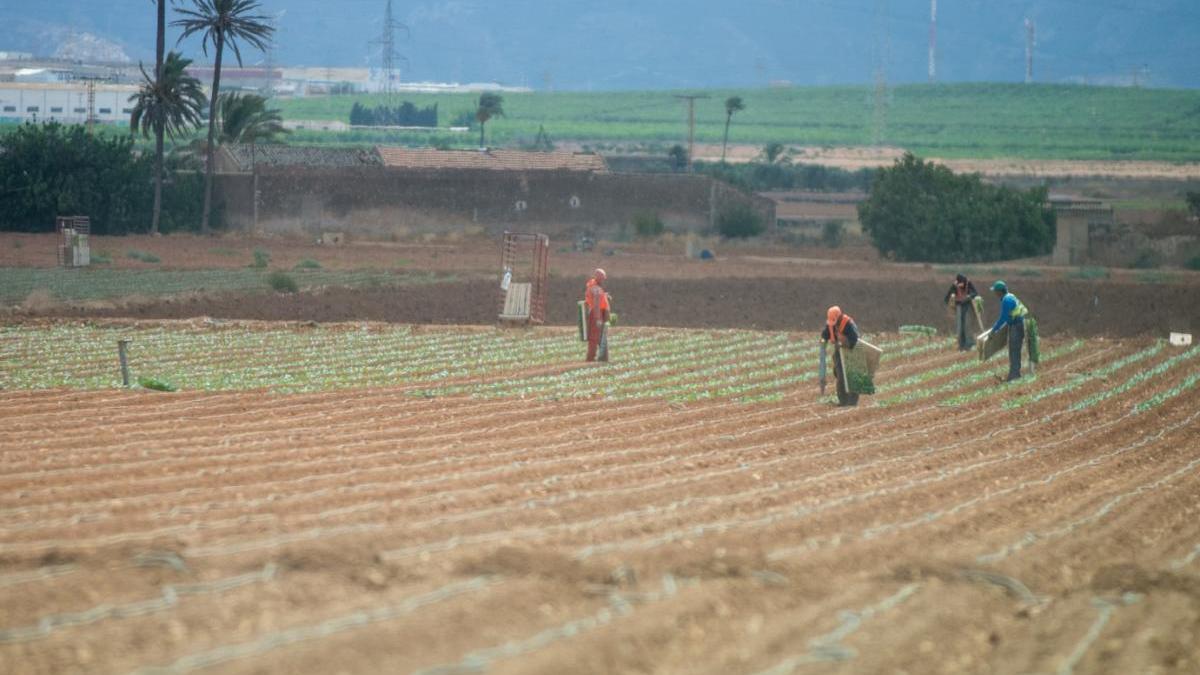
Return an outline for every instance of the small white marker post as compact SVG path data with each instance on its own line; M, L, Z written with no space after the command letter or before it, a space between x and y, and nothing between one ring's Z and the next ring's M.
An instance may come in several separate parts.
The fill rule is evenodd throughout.
M118 353L122 379L122 383L127 389L130 385L127 354L127 348L129 343L129 339L118 339Z

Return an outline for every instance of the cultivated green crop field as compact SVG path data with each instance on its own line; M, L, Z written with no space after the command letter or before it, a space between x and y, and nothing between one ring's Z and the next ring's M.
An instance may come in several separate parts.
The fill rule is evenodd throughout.
M1059 85L955 84L899 86L888 91L881 135L882 143L900 146L920 154L947 158L1132 159L1200 162L1200 91ZM504 94L506 116L487 123L489 143L506 145L533 140L542 124L553 140L583 140L602 150L615 144L667 146L685 138L685 106L669 91L583 92ZM702 142L721 142L725 117L723 101L734 94L742 97L747 108L735 115L730 132L730 143L759 145L771 142L816 146L860 146L872 144L876 119L873 90L865 85L705 91L712 98L696 101L696 138ZM292 135L292 142L347 144L394 143L470 145L477 142L477 134L358 131L342 133L302 131ZM383 96L352 95L277 101L286 119L347 120L353 102L384 103ZM395 97L422 106L437 103L441 125L447 126L462 112L474 110L474 94L405 94Z

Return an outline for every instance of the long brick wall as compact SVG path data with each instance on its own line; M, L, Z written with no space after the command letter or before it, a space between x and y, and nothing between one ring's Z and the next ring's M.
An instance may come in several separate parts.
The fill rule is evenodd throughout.
M330 168L261 167L256 178L246 174L218 175L216 201L223 205L225 219L231 228L253 229L256 221L254 197L257 182L257 228L260 232L316 234L323 231L345 231L352 236L381 237L426 232L533 229L560 237L586 234L609 238L629 229L635 213L646 211L657 213L670 230L708 230L720 210L733 203L747 203L773 225L775 218L773 202L703 176L642 174L596 174L569 171L409 170L381 167Z

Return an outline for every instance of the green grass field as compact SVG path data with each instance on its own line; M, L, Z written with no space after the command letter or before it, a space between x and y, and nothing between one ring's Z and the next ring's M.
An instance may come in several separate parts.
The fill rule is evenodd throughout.
M882 142L901 146L921 154L951 158L1132 159L1200 162L1200 91L1058 85L958 84L900 86L889 91ZM488 122L489 144L510 145L532 140L542 124L553 140L585 140L598 149L633 143L652 148L682 141L685 135L685 107L668 91L504 94L505 117ZM770 142L822 146L859 146L873 143L874 92L865 85L706 91L710 99L696 101L696 138L702 142L720 142L725 118L723 99L738 94L747 108L734 116L729 142L758 145ZM390 143L470 145L477 142L477 133L355 131L341 134L305 131L293 135L293 142L348 144ZM347 120L353 102L383 103L381 96L354 95L277 101L286 119ZM474 94L407 94L396 97L423 106L437 102L443 127L474 106Z
M1040 159L1200 161L1200 90L1156 89L1072 85L948 84L899 86L889 90L880 138L883 144L902 147L920 155L947 158L1013 158ZM672 91L632 91L624 92L541 92L504 94L505 116L487 123L488 145L514 147L533 141L542 125L554 141L580 141L599 152L630 148L660 152L686 139L686 109ZM874 91L865 85L768 89L708 90L696 106L696 137L699 142L720 143L725 120L724 99L735 94L742 97L747 108L734 116L729 138L732 144L764 145L771 142L812 146L866 146L874 143ZM289 144L342 146L401 145L428 147L475 147L479 131L451 132L448 128L460 114L474 111L475 94L402 94L394 102L408 100L419 106L438 104L441 128L430 132L363 130L340 132L298 130L285 138ZM385 103L383 95L350 95L274 100L287 120L347 120L354 101L370 105ZM104 126L100 133L125 134L125 127ZM17 125L0 123L0 135ZM150 148L150 142L138 136L139 147Z

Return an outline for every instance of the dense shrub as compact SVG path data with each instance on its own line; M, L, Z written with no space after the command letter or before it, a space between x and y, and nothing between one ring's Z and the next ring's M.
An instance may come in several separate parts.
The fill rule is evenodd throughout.
M1200 255L1189 258L1185 263L1185 265L1188 269L1200 271Z
M844 224L840 221L831 220L825 222L822 226L822 231L821 238L824 245L830 248L835 248L840 247L844 240L845 232Z
M1200 192L1190 191L1186 193L1186 201L1190 212L1193 217L1200 218Z
M1044 187L1023 191L983 183L977 174L957 175L944 166L921 160L908 152L892 166L878 171L867 200L858 206L859 220L881 253L904 261L963 262L1009 259L1047 254L1053 245L1056 220L1053 211L1046 207L1047 192Z
M321 265L317 260L306 258L301 260L295 265L295 269L300 270L314 270L321 269Z
M267 284L275 291L281 293L296 293L299 289L298 285L294 278L280 270L274 270L267 277Z
M664 232L665 226L657 213L649 212L639 212L633 216L633 226L638 237L645 238L652 238L660 236Z
M747 238L760 235L765 231L765 224L763 218L749 206L741 203L727 205L719 212L717 220L717 228L720 235L727 238Z
M436 127L438 123L438 108L436 103L424 108L417 108L413 103L406 101L397 106L379 105L373 108L368 107L356 102L352 106L349 119L351 125L360 126L395 126Z
M0 230L42 232L53 231L57 215L82 215L90 217L92 232L96 234L120 234L148 231L152 219L153 197L153 157L151 153L135 155L132 137L101 134L89 136L82 125L65 126L56 122L41 124L24 124L0 136ZM203 199L204 177L199 172L170 171L164 184L160 230L164 232L198 228ZM166 167L173 171L179 164L169 160ZM220 207L215 210L214 223L219 222Z
M1162 265L1162 257L1156 250L1146 247L1137 250L1129 266L1135 269L1155 269Z
M268 265L270 260L270 256L269 252L263 249L256 248L253 252L253 262L250 267L257 269L265 269Z
M697 162L694 167L697 173L708 175L748 191L785 190L835 191L868 190L875 173L873 169L864 169L853 172L819 165L797 164L768 164L760 163L728 164Z

